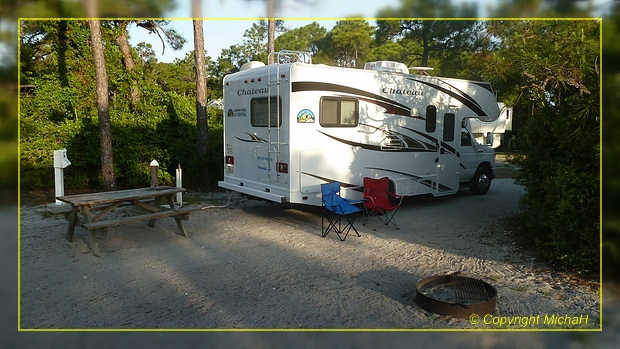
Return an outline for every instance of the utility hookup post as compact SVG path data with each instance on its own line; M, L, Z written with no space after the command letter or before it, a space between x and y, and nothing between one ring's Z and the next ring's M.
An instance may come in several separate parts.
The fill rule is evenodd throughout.
M53 154L54 167L55 171L55 197L64 196L64 175L63 170L71 164L67 157L67 152L66 148L61 150L55 150ZM55 203L56 205L60 205L65 204L61 201L56 198Z
M155 160L153 160L150 164L151 185L151 187L157 187L158 185L158 168L159 166L157 161Z
M176 171L176 187L178 188L182 188L182 171L180 163L179 162L177 170ZM182 207L182 193L180 192L176 194L176 203L178 207Z

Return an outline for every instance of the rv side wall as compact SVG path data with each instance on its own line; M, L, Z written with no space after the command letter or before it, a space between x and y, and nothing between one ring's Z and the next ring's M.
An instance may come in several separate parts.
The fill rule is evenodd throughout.
M493 152L487 147L479 148L473 144L462 145L461 122L463 118L482 116L498 117L499 111L493 94L488 84L451 79L447 82L433 77L293 63L258 67L227 76L224 83L226 174L219 186L275 201L320 205L320 184L328 182L341 182L344 197L361 198L363 177L389 177L396 193L402 195L432 194L437 196L455 193L463 183L469 181L481 165L493 168Z

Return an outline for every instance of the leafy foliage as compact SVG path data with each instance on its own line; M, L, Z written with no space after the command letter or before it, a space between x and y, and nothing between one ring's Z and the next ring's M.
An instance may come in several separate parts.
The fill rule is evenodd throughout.
M22 78L30 87L22 90L20 135L21 183L23 188L40 189L54 187L52 156L54 150L66 148L72 165L65 170L67 190L81 190L85 188L101 188L99 137L94 82L94 71L88 37L88 30L83 21L39 21L24 23L23 27L26 39L22 40ZM191 171L199 167L196 149L197 139L195 109L195 89L192 54L174 64L159 65L139 60L140 73L130 75L122 64L122 57L113 39L117 33L111 25L102 31L108 42L105 55L110 83L110 114L115 164L115 175L120 187L134 187L149 184L149 163L154 158L160 163L160 179L162 183L173 184L173 177L179 164L187 171L184 177L188 184L211 185L192 175ZM127 99L133 79L139 79L141 101L133 107ZM211 129L221 131L221 119L212 115L218 111L210 110L211 122L220 122ZM213 135L212 147L221 153L221 136ZM214 172L219 168L213 159ZM213 174L215 180L222 175Z
M453 59L466 51L476 51L482 47L483 43L479 35L483 22L467 20L452 21L448 20L381 20L378 21L377 40L380 44L390 40L400 42L403 48L408 46L412 49L403 51L401 59L409 65L429 66L429 60L432 54L451 54ZM443 62L454 62L450 59L444 59ZM409 43L417 44L410 47Z
M620 206L620 163L616 160L620 150L620 137L617 136L620 129L620 91L617 87L620 77L620 66L616 64L606 64L610 62L615 62L620 55L620 41L617 36L620 31L620 4L615 3L616 10L611 18L604 20L602 44L603 48L602 59L605 64L602 77L603 88L602 97L602 110L604 127L602 129L602 174L604 179L602 183L602 209L603 225L602 234L603 242L602 246L604 266L603 272L608 276L618 278L618 269L620 265L620 218L616 212Z
M374 28L365 21L355 20L342 20L337 22L333 29L327 35L324 39L321 45L325 53L332 61L334 66L362 68L366 61L366 57L370 53L372 45L372 36Z
M523 170L519 182L528 189L521 202L523 220L536 243L550 258L558 260L566 267L586 272L599 270L600 196L600 72L599 68L600 56L600 22L587 21L522 21L490 22L489 31L501 39L501 49L491 52L481 53L481 61L485 61L484 74L494 81L503 81L510 85L520 86L520 97L514 105L527 112L525 124L520 134L523 152L516 160Z
M325 37L328 31L316 22L311 23L311 24L298 28L286 31L276 38L275 43L275 51L286 50L309 52L315 56L320 50L319 44Z

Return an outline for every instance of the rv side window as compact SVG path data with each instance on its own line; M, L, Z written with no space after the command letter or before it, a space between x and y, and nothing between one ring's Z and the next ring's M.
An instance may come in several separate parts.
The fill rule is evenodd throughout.
M450 141L454 141L455 125L455 114L449 113L448 113L444 115L444 117L443 140L447 142Z
M465 128L463 127L461 130L461 146L472 146L472 143L469 131Z
M357 126L359 118L358 105L357 99L333 98L324 97L321 100L319 121L321 126L328 127L353 127Z
M266 97L252 99L250 107L251 121L251 125L255 127L268 127L266 126L279 127L282 123L282 103L280 98L274 96L270 98ZM271 116L267 117L270 112Z
M432 105L428 105L426 109L426 132L430 133L435 132L436 128L436 107Z

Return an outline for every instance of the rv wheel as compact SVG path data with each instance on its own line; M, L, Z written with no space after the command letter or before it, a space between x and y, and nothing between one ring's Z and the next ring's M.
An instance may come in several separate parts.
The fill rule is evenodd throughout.
M482 195L487 193L490 187L491 183L491 179L488 170L484 168L479 168L473 178L470 186L470 190L473 194L478 195Z

